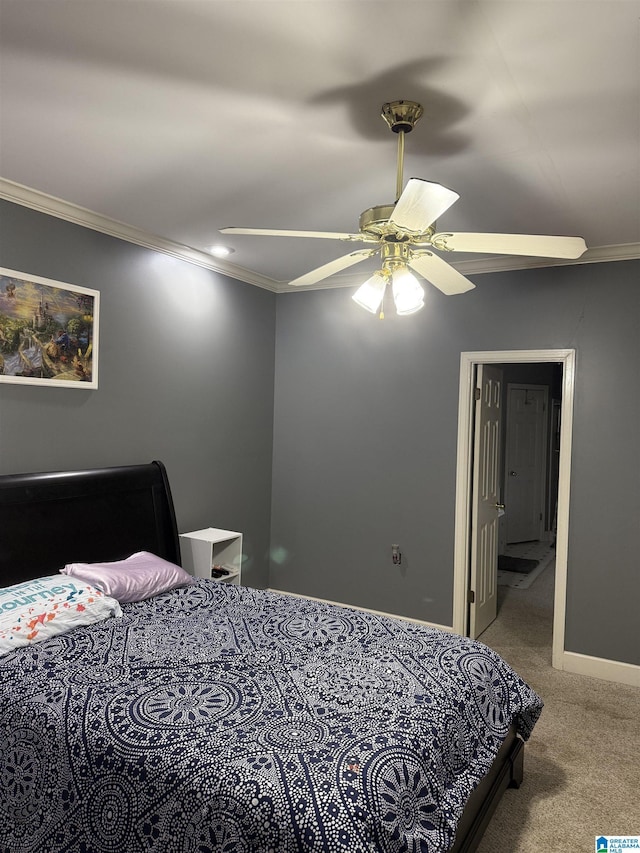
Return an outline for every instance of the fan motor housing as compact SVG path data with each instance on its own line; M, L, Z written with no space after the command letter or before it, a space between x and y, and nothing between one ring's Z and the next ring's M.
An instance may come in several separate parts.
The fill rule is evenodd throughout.
M360 232L377 240L381 239L386 242L409 243L420 243L429 242L431 237L435 232L435 222L423 234L400 234L395 227L388 222L396 205L393 204L374 206L361 213L359 221Z
M359 226L361 233L371 236L377 239L383 239L395 242L407 242L411 239L409 235L398 235L395 228L388 223L396 204L394 204L376 206L366 210L360 215Z
M395 206L393 203L388 205L383 205L375 206L366 210L360 215L359 224L360 231L373 236L379 237L385 234L385 226L386 226Z

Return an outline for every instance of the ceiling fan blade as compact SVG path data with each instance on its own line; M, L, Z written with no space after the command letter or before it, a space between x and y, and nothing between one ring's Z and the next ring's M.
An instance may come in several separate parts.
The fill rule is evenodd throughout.
M367 249L363 250L358 250L336 259L313 270L289 282L290 285L297 286L313 284L355 264L360 262L377 253L379 249Z
M408 182L395 206L389 221L398 228L409 233L418 234L425 232L436 219L459 199L459 194L436 183L431 182L416 178L412 178Z
M578 237L485 233L441 233L433 236L432 245L436 248L451 251L472 252L496 254L508 254L541 257L576 259L586 251L587 247L583 237Z
M343 240L350 241L366 241L366 238L359 234L353 234L338 232L308 231L253 228L233 227L226 227L218 230L224 234L233 234L265 236L299 237Z
M408 261L409 265L433 285L447 295L461 294L476 287L473 283L440 257L431 253L415 255Z

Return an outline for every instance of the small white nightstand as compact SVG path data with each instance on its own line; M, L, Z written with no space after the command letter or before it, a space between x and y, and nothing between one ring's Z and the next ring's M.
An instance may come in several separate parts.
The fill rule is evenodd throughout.
M183 568L193 576L219 580L223 582L237 584L241 584L242 538L242 534L238 532L214 528L206 528L201 530L180 534L180 545ZM213 578L212 571L217 565L229 571L229 575Z

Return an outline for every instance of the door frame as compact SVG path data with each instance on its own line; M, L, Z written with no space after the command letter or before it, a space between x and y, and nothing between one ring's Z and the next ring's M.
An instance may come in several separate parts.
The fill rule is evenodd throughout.
M552 667L563 670L565 634L569 509L576 353L574 349L556 349L552 350L526 350L461 352L459 396L455 520L453 603L453 631L466 635L469 628L467 597L469 588L470 564L472 457L474 430L475 383L476 365L481 364L504 363L561 363L563 367L562 388L562 414L560 428L559 475L558 486L556 550L556 570L553 623Z

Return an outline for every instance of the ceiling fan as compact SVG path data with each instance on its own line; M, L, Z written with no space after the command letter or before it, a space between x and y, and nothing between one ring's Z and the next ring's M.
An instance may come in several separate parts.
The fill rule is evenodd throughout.
M584 238L579 237L463 232L436 232L435 220L458 200L459 194L439 184L418 178L411 178L403 188L404 139L423 114L422 105L412 101L401 100L383 104L381 116L398 136L396 203L372 207L361 213L358 234L351 233L234 227L221 228L221 233L232 234L317 238L374 244L373 248L361 248L342 256L290 281L290 286L311 285L377 254L382 258L381 268L359 288L353 299L372 313L378 313L387 287L391 283L398 314L411 314L423 307L424 291L417 278L410 272L409 267L448 296L463 293L475 287L473 283L433 251L446 252L467 252L572 259L580 257L587 249Z

